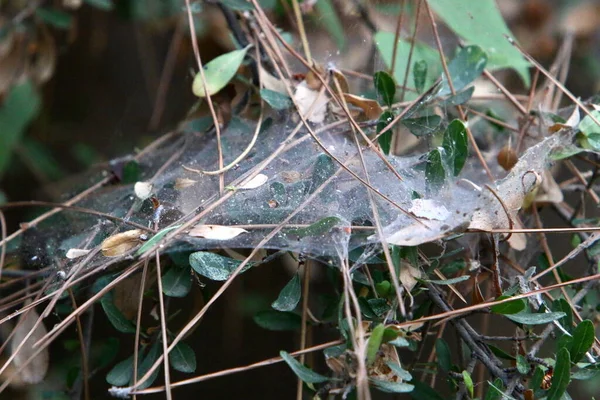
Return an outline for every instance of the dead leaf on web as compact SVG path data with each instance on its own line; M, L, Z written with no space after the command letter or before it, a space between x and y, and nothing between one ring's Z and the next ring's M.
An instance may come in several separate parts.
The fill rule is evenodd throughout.
M217 225L198 225L189 231L189 235L195 237L199 237L207 239L218 240L229 240L234 238L243 233L249 232L247 230L240 228Z
M367 120L374 120L378 119L383 112L382 108L377 101L359 96L354 95L346 93L344 93L344 97L345 101L353 105L362 109L363 113Z
M175 182L174 188L177 190L180 190L194 185L198 182L197 181L187 178L177 178Z
M112 235L104 240L101 245L101 249L104 256L109 257L114 257L122 255L139 245L143 241L144 233L141 229L135 229Z
M261 67L260 70L260 80L263 86L263 88L283 94L287 96L287 92L285 83L281 80L268 73L265 69Z
M11 354L16 354L13 360L13 364L19 372L18 378L20 383L25 384L36 384L42 382L46 375L49 364L49 352L47 347L34 356L38 349L34 344L44 337L48 332L42 321L34 330L34 325L40 317L38 313L33 308L21 315L18 320L14 334L10 341L9 347ZM26 341L25 338L33 329L33 332ZM34 355L31 362L26 364L27 360Z
M434 200L428 199L413 199L411 208L408 211L414 214L415 216L432 220L444 221L450 216L450 212L446 208L444 205L440 204Z
M540 188L536 194L535 202L540 203L552 203L556 204L561 203L564 199L563 193L560 187L554 178L550 170L546 170L543 172L543 176Z
M313 90L308 87L306 81L304 81L297 85L294 95L294 100L298 107L298 110L302 116L307 116L308 112L312 106L312 111L307 120L314 123L322 123L324 120L326 115L328 99L325 95L319 95L320 91Z
M417 268L407 263L402 263L400 269L399 279L402 284L409 293L414 287L417 283L417 279L421 278L421 271Z
M90 251L91 250L83 249L72 248L67 251L66 256L69 259L73 259L81 257L87 255Z
M244 182L236 189L241 190L248 190L255 189L265 184L268 180L268 176L264 174L259 174L254 177Z

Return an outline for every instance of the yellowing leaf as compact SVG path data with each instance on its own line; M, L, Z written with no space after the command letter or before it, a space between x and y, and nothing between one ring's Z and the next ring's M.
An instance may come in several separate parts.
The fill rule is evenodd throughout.
M243 233L247 232L245 229L233 227L224 226L216 225L199 225L190 230L189 235L195 237L200 237L208 239L219 240L229 240L234 238Z
M113 235L104 240L101 245L101 249L104 256L109 257L115 257L123 254L134 248L141 243L144 232L138 228Z
M250 46L243 49L230 52L222 55L212 60L204 66L204 75L206 82L206 88L209 95L214 95L226 86L234 76L239 68ZM201 73L197 72L192 85L192 90L195 95L199 97L206 97L205 87L204 86Z

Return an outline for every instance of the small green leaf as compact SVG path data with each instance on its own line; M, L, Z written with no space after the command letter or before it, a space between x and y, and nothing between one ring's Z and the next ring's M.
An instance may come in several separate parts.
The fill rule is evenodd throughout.
M593 344L595 337L595 331L593 323L589 320L585 320L578 324L578 325L573 332L573 339L569 350L571 358L571 362L576 363L580 361Z
M381 317L390 310L390 306L386 300L382 298L374 298L372 299L366 300L374 314L375 313L376 317Z
M412 380L412 375L407 370L403 369L399 363L395 362L388 361L386 363L395 374L400 378L405 381L409 381Z
M393 104L396 91L396 86L394 78L384 71L380 71L375 73L373 77L374 85L378 95L379 102L389 106Z
M289 312L281 312L272 310L260 311L253 317L256 324L265 329L275 331L281 331L298 330L301 326L301 318L299 315Z
M92 6L104 11L111 11L114 7L113 1L111 0L84 0L84 2Z
M570 304L563 298L553 300L552 305L552 311L557 312L562 312L566 315L558 321L567 331L571 332L573 327L573 314Z
M300 278L297 272L281 291L276 301L272 303L272 307L276 310L281 311L291 311L295 309L301 297L301 283Z
M403 382L395 382L380 380L381 379L370 378L369 381L372 386L381 391L388 393L405 393L412 392L414 388L414 385Z
M495 346L490 344L488 346L494 355L500 358L507 360L511 360L511 361L515 360L515 357L501 349Z
M428 68L426 60L419 60L414 63L412 71L413 75L414 86L418 93L422 93L425 86L427 76Z
M431 115L425 117L409 118L401 120L401 122L414 136L421 137L431 135L437 131L442 121L442 118L436 115Z
M399 336L397 338L389 342L388 343L396 347L400 347L401 348L410 346L410 343L406 338Z
M390 129L378 137L378 142L384 154L389 155L391 148L391 144L393 136L393 129ZM394 114L389 111L384 111L380 116L377 125L377 134L384 130L394 119Z
M200 275L215 281L226 281L241 263L241 261L236 260L213 253L200 251L193 253L189 256L189 261L192 268ZM252 263L248 263L242 270L241 274L252 267Z
M491 382L490 384L484 400L499 400L502 398L504 386L502 381L500 378L496 378L496 379L493 384Z
M22 83L13 86L6 96L0 108L0 177L3 172L10 164L10 155L14 147L21 139L25 130L30 123L37 115L39 111L41 102L40 96L34 86L30 81L27 80Z
M448 68L455 92L460 92L477 78L481 75L487 63L487 54L478 46L468 46L460 49L454 59L449 63ZM438 95L443 96L452 92L447 78L444 73L442 87Z
M185 343L179 342L173 349L169 354L169 363L175 370L186 373L191 373L195 372L197 365L195 353L191 347Z
M138 380L147 373L158 358L161 352L161 347L157 341L152 344L145 358L139 363L138 370ZM150 376L147 381L136 387L142 389L144 389L151 386L156 379L161 370L160 368L157 368ZM130 382L130 385L133 385L133 378Z
M320 154L317 158L313 171L311 179L311 183L309 193L312 193L328 179L335 173L335 168L334 161L326 154Z
M414 385L414 389L411 393L411 397L416 400L444 400L444 397L441 396L439 392L432 388L427 384L423 382L413 380L412 383Z
M263 100L269 104L273 109L278 110L284 110L290 108L293 104L291 99L286 95L272 90L266 89L261 89L260 94Z
M473 381L468 371L464 370L462 372L463 379L465 386L467 389L471 398L473 398L474 388Z
M118 363L107 373L106 378L106 382L114 386L123 386L127 385L130 381L133 375L133 355L128 358Z
M329 380L329 378L316 372L305 366L299 362L293 357L284 351L280 351L280 356L288 365L297 376L304 382L310 384L321 383L325 382Z
M389 281L385 280L374 285L378 295L382 297L387 297L390 292L391 288L391 284Z
M590 148L597 151L600 151L600 127L592 119L588 114L580 123L578 129L583 133L585 137L583 141L579 141L583 148ZM594 118L600 121L600 111L594 109L591 113Z
M51 8L38 7L35 11L35 15L42 20L55 27L61 29L70 29L72 22L72 16L69 14L60 10Z
M442 338L438 338L435 343L436 354L438 365L442 370L446 372L450 371L452 366L451 353L450 349L446 341Z
M526 306L525 299L518 299L516 300L505 303L492 306L491 310L493 313L506 315L507 314L516 314L524 310ZM503 295L497 298L496 300L501 300L511 297Z
M322 235L327 233L336 226L341 224L341 219L337 217L326 217L318 221L305 228L290 229L289 233L299 236L299 237L316 236Z
M449 124L444 134L443 145L447 156L453 170L453 175L458 176L464 165L468 156L468 138L466 128L466 126L463 121L456 119Z
M563 348L558 351L550 388L547 394L547 400L560 400L565 392L570 382L570 377L571 361L569 351L565 348Z
M430 189L437 189L442 186L445 180L446 173L443 165L442 160L441 153L439 149L435 149L429 152L425 170L426 180L427 184Z
M469 275L464 275L459 277L443 280L428 280L428 282L433 283L439 285L449 285L454 284L465 281L471 278Z
M334 40L337 47L340 51L344 50L346 46L346 37L342 23L336 9L330 0L320 0L316 2L315 7L319 16L318 20Z
M192 282L189 268L172 267L162 276L162 288L165 295L172 297L185 297L190 291Z
M136 252L136 257L144 253L158 243L167 233L180 227L182 225L175 225L163 229L157 233L151 238L144 243Z
M523 375L527 375L529 373L530 367L530 366L527 360L523 355L519 354L517 354L516 359L517 369L519 373Z
M441 107L445 107L452 106L461 105L469 101L474 93L475 88L476 87L472 86L468 88L458 92L456 94L449 96L444 100L440 104Z
M115 329L123 333L135 333L136 329L134 324L124 316L120 310L115 306L113 298L113 293L109 292L102 297L100 302L103 309L107 317Z
M546 324L552 322L565 316L564 312L535 313L534 313L521 313L510 315L505 316L515 322L526 325L533 325Z
M254 10L254 8L252 4L246 0L220 0L221 3L229 8L234 11L250 11Z
M395 340L399 337L400 332L394 329L390 328L386 328L383 334L382 343L388 343Z
M212 60L204 66L204 73L208 95L214 95L226 86L236 73L240 66L250 46L240 50L236 50L222 55ZM201 74L197 72L192 85L192 90L195 95L199 97L206 97L205 89L202 80Z
M371 335L369 338L367 346L367 361L370 365L375 361L377 354L382 343L383 335L385 329L385 325L379 323L372 331Z
M122 183L127 184L132 184L138 181L141 175L141 169L139 163L135 160L131 160L124 165L123 166L121 178Z

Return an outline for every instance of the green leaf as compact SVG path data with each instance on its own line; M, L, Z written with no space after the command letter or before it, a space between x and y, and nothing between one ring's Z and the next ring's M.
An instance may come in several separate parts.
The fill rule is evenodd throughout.
M507 360L512 360L510 361L516 360L515 357L501 349L493 345L489 344L488 346L494 355L500 358Z
M578 128L585 136L585 140L581 143L582 147L587 147L600 152L600 127L592 119L588 114L580 123ZM596 119L600 121L600 111L594 109L591 113Z
M442 71L440 57L438 51L423 43L415 42L412 56L413 64L409 68L409 76L415 76L414 68L417 63L423 61L426 63L428 69L424 86L425 87L432 85ZM403 39L399 39L397 45L395 68L393 75L397 82L403 82L407 67L407 63L412 43ZM387 67L391 68L395 34L392 32L378 31L374 36L375 43ZM414 79L407 79L407 87L410 89L416 89ZM416 93L408 92L405 97L408 99L413 99L417 97Z
M526 325L533 325L546 324L552 322L565 316L565 313L561 312L537 313L521 313L510 315L505 316L515 322Z
M388 343L396 347L400 347L401 348L410 346L410 343L406 338L399 336L397 338L389 342Z
M427 62L426 60L419 60L414 63L412 71L413 76L414 86L418 93L422 93L424 89L426 81L428 69Z
M560 400L565 392L570 382L570 377L571 361L569 351L565 348L563 348L558 351L553 375L551 381L551 386L547 394L547 400Z
M132 184L138 181L141 175L141 169L139 163L135 160L131 160L123 166L121 177L122 183L127 184Z
M571 359L571 362L576 363L582 359L586 352L588 352L594 342L595 336L595 331L593 323L589 320L585 320L578 324L578 325L573 332L573 339L569 351Z
M340 218L336 217L326 217L304 228L290 229L289 233L296 235L300 237L315 236L323 235L329 232L333 228L338 225L342 222Z
M481 75L487 63L487 54L478 46L467 46L459 50L458 53L448 65L448 69L455 92L460 92L477 78ZM447 78L444 73L442 87L437 95L443 96L452 92Z
M148 372L151 367L159 357L161 351L161 347L157 341L152 344L152 345L146 356L139 364L137 374L138 372L138 380ZM161 371L161 368L157 368L151 375L148 380L136 387L142 389L144 389L151 386L156 379L158 375ZM130 382L130 385L133 385L133 378Z
M370 365L375 361L377 354L382 343L383 335L385 329L385 325L379 323L372 331L371 335L369 338L367 346L367 361Z
M38 7L35 11L35 15L40 19L49 24L57 28L62 29L70 29L72 22L72 16L67 13L57 9L51 8Z
M474 92L475 88L476 87L472 86L468 88L456 93L455 95L449 96L444 100L440 104L441 107L454 106L463 104L470 100Z
M329 378L316 372L305 366L299 362L293 357L284 351L280 351L280 356L288 365L297 376L304 382L310 384L321 383L325 382L329 380Z
M311 179L311 183L309 193L312 193L328 179L335 173L335 168L334 161L326 154L320 154L317 158L313 171Z
M393 136L393 129L390 129L378 137L378 142L384 154L389 155L391 148L391 144ZM384 111L380 116L377 125L377 134L384 130L394 119L394 114L389 111Z
M250 11L254 10L254 9L253 5L246 0L220 0L221 3L229 8L234 11Z
M500 378L496 378L493 384L491 382L490 384L484 400L499 400L502 398L504 386L502 381Z
M473 398L474 387L472 378L468 371L464 370L462 372L463 379L465 386L467 389L471 398Z
M107 373L106 378L106 382L114 386L126 386L130 381L133 375L133 355L128 358L118 363Z
M372 386L381 391L388 393L408 393L414 391L414 385L403 382L396 382L386 381L378 379L373 378L369 378L369 382Z
M284 110L290 108L293 104L291 99L286 95L272 90L266 89L261 89L260 94L263 100L269 104L273 109L278 110Z
M442 121L442 118L436 115L429 116L413 118L409 118L401 120L401 122L414 136L421 137L433 134L437 131Z
M295 309L301 297L301 284L300 277L297 272L281 291L276 301L272 303L272 307L276 310L281 311L291 311Z
M441 396L439 392L429 386L429 385L419 381L413 381L414 389L410 395L413 399L418 400L444 400L444 397Z
M442 338L438 338L435 343L436 354L438 365L442 370L446 372L450 371L452 366L451 353L450 349L446 341Z
M8 166L10 161L10 155L15 145L18 143L30 122L38 115L41 101L38 92L29 80L13 87L7 95L0 109L0 176Z
M136 257L144 253L158 243L167 233L180 227L182 225L175 225L163 229L157 233L151 238L144 243L136 252Z
M500 304L495 305L490 308L493 313L506 315L507 314L516 314L524 310L526 306L526 303L524 299L518 299L506 303ZM501 300L511 297L504 295L497 298L496 300Z
M134 324L124 316L114 303L112 291L103 296L100 301L102 307L107 317L115 329L123 333L135 333L136 329Z
M215 281L226 281L241 263L241 261L236 260L213 253L200 251L193 253L189 256L189 261L192 268L200 275ZM241 274L252 267L253 263L249 263L242 269Z
M389 281L385 280L376 284L375 283L375 288L378 295L382 297L387 297L390 293L391 288L391 284Z
M396 91L396 84L392 76L390 76L386 71L380 71L375 73L373 77L374 85L378 95L379 102L389 106L393 104Z
M397 376L405 381L408 381L412 380L412 375L407 370L403 369L399 363L389 361L385 363L390 367L390 368Z
M439 149L435 149L429 152L425 170L426 180L429 189L437 189L443 185L445 178L445 170L443 165L442 160L441 154Z
M488 67L493 70L504 68L514 68L528 87L530 83L530 77L528 72L529 64L515 46L509 43L505 36L512 36L498 9L494 0L455 0L451 1L443 0L431 0L427 2L441 19L457 34L471 44L480 46L488 55Z
M189 268L172 267L162 276L162 288L165 295L172 297L185 297L190 291L192 282Z
M319 15L319 19L318 20L328 32L330 36L334 39L338 50L344 50L346 46L346 35L341 21L335 8L330 0L317 0L315 7Z
M449 285L465 281L471 278L469 275L463 275L458 277L444 280L427 280L428 282L433 283L439 285Z
M206 87L208 90L208 95L214 95L226 86L236 73L240 66L250 46L245 47L247 48L230 52L217 57L209 62L204 67L204 73L206 81ZM200 72L195 76L192 86L192 92L199 97L206 97L205 90Z
M272 310L260 311L253 317L256 324L265 329L275 331L281 331L298 330L301 326L301 318L299 315L289 312L281 312Z
M466 128L466 126L463 121L456 119L449 124L444 134L443 145L447 156L453 170L453 175L458 176L464 165L468 156L468 138Z
M169 363L175 370L186 373L191 373L195 372L197 365L196 358L195 354L193 350L187 343L179 342L173 349L169 354Z
M523 355L519 354L517 354L516 359L517 369L519 373L523 375L527 375L529 373L530 367L530 366L527 360Z
M56 181L62 179L66 176L66 172L62 169L56 159L52 154L50 148L39 141L25 137L21 142L20 155L24 160L25 158L31 166L30 168L36 172L40 176L49 181Z
M573 314L570 304L563 298L553 300L551 309L555 312L562 312L566 315L558 321L567 331L571 332L573 328Z
M114 7L112 0L84 0L84 2L92 6L102 10L105 11L111 11Z

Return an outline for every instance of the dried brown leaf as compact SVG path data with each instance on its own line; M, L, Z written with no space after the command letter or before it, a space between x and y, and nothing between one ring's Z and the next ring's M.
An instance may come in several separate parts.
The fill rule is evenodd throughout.
M217 225L198 225L189 231L189 235L195 237L200 237L208 239L217 240L229 240L234 238L243 233L248 232L244 229L240 228Z
M175 182L174 188L177 190L180 190L194 185L198 182L196 181L191 179L185 178L177 178Z
M144 232L139 229L135 229L116 234L109 237L104 240L101 245L101 249L104 256L109 257L114 257L122 255L139 245L141 243Z
M383 111L381 107L377 101L346 93L344 93L344 97L347 102L362 109L365 116L368 120L375 120L379 118Z
M38 313L33 308L19 317L15 331L9 346L11 354L16 354L13 360L13 364L19 372L19 380L25 384L36 384L43 381L48 370L49 362L49 352L47 347L34 356L38 349L34 344L44 337L48 332L42 321L34 330L34 325L40 317ZM25 341L25 338L33 329L33 333ZM27 360L34 355L31 362L26 364Z

